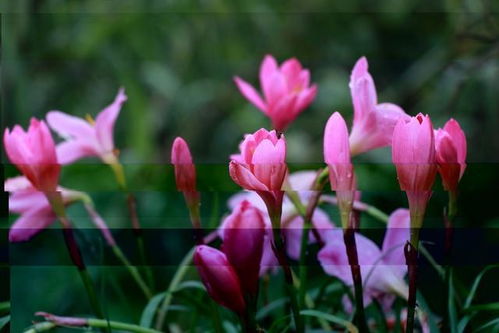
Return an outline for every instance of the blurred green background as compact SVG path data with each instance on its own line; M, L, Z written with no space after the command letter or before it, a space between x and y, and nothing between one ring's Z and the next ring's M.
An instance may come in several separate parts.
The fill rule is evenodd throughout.
M312 81L318 84L319 92L313 104L299 116L286 133L291 169L301 169L312 163L316 168L322 164L322 138L325 122L333 111L338 110L350 121L353 115L348 83L351 68L360 56L367 56L380 101L397 103L413 116L419 112L430 114L436 127L441 127L450 116L458 120L467 134L469 167L461 185L460 213L457 223L460 227L499 228L499 216L496 212L499 152L499 6L497 1L435 1L431 2L386 0L376 2L360 0L332 2L325 0L274 2L248 0L228 1L77 1L21 0L14 2L2 2L2 116L3 128L18 123L26 127L31 116L43 118L47 111L56 109L80 116L95 115L112 101L119 87L124 87L129 98L116 124L115 138L132 190L136 191L142 223L145 228L189 228L187 214L180 195L175 190L169 159L171 142L179 134L188 141L198 167L199 185L203 192L203 215L206 225L214 227L226 211L225 199L238 189L228 177L227 162L244 134L269 125L269 121L240 95L232 80L236 74L258 87L258 68L265 54L273 54L279 62L295 56L311 71ZM44 310L64 314L88 313L88 306L75 297L68 297L68 291L80 288L77 278L59 268L15 266L11 271L13 310L12 332L17 332L30 324L34 310ZM110 170L95 159L89 159L64 169L61 185L90 192L99 211L113 228L129 227L123 195L118 192ZM356 169L365 200L388 212L406 204L404 195L399 191L388 148L359 156ZM109 312L117 319L136 322L144 305L137 290L118 293L106 278L112 275L95 272L108 297ZM440 227L442 210L447 200L438 183L428 213L428 226ZM78 227L91 227L81 207L76 206L69 210ZM174 267L157 267L158 290L163 289ZM31 246L44 249L50 241L43 234ZM468 281L478 267L462 268L463 280ZM497 295L498 289L488 283L482 297ZM115 274L122 288L129 283L127 274ZM431 305L441 310L443 305L437 296L429 296ZM179 259L187 245L169 247ZM11 254L25 255L22 246L11 247ZM381 227L366 218L363 226ZM33 255L33 262L47 254L40 251ZM6 167L6 176L16 175L14 168Z

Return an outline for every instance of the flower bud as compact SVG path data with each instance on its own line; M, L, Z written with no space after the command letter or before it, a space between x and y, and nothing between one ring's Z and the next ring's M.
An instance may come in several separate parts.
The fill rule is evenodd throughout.
M201 245L196 247L193 260L210 297L221 305L233 311L238 314L244 313L246 306L242 293L240 283L237 274L227 259L226 255L222 252L209 246Z

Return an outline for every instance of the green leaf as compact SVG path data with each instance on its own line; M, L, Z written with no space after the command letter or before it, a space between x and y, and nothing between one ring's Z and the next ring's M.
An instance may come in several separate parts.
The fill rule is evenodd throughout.
M268 333L282 333L286 332L290 329L291 323L290 324L291 316L287 315L283 317L278 319L279 320L274 321L272 325L268 331Z
M0 331L9 323L10 319L10 315L6 315L8 316L1 317L0 320Z
M193 288L199 289L205 291L206 289L203 284L199 281L192 280L190 281L185 281L179 284L175 292L182 290L182 289Z
M496 318L481 326L476 329L475 332L478 332L490 327L491 326L499 325L499 318ZM489 330L489 332L495 332L498 330Z
M419 307L421 312L426 316L430 330L430 332L440 332L440 330L437 325L435 321L434 315L432 313L429 307L424 298L420 292L417 292L417 303Z
M461 318L461 319L458 324L457 331L460 333L464 333L466 327L475 314L470 314L472 315L467 315Z
M358 333L358 331L357 327L350 322L342 318L316 310L304 310L300 312L301 315L314 317L321 318L330 322L343 326L351 333Z
M470 306L473 299L475 295L481 281L483 277L488 271L493 269L495 268L499 268L499 265L492 265L484 268L478 275L475 279L469 293L464 305L464 308L468 308Z
M482 304L469 306L469 307L463 310L464 312L483 311L499 311L499 302L493 302L495 303Z
M271 312L279 308L284 305L289 301L288 298L278 298L280 299L275 300L263 307L257 312L256 316L256 320L261 320L268 316Z
M162 292L162 293L156 295L152 298L151 299L144 309L141 316L140 322L140 326L151 328L152 326L152 322L156 313L157 309L164 298L166 294L166 292Z
M223 323L223 327L226 333L237 333L239 332L235 325L232 323L228 321L224 321Z
M453 272L451 268L449 268L448 285L448 305L449 321L450 329L451 333L457 333L457 313L455 304L454 300L455 296L454 294L453 279Z

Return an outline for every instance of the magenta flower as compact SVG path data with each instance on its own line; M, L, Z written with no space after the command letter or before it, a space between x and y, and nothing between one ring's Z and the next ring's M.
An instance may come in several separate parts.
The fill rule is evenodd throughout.
M368 70L368 63L366 58L362 57L356 63L352 71L349 85L353 102L354 112L353 124L349 140L352 154L356 155L366 151L390 145L392 141L392 136L393 130L399 118L407 119L410 117L399 106L389 103L378 104L376 90L373 79Z
M38 191L26 177L20 176L14 178L6 179L4 186L4 190L11 193L9 197L9 212L20 214L20 216L14 223L10 229L9 234L9 241L16 242L26 241L32 238L36 234L51 225L57 218L46 196L43 192ZM56 190L61 193L64 204L68 205L82 198L83 193L77 191L69 190L59 186Z
M248 201L244 200L237 206L229 216L225 218L220 227L223 241L222 249L225 254L237 273L241 282L242 289L244 293L256 297L258 290L258 279L263 250L263 244L266 231L266 225L264 221L264 215L260 210L253 206Z
M32 117L27 133L18 125L14 126L13 130L6 129L4 133L4 144L6 153L9 159L30 182L37 190L47 192L52 192L56 190L58 184L61 166L58 162L53 139L45 123Z
M419 114L415 117L410 118L410 120L400 119L395 127L393 134L392 153L392 158L397 170L398 179L401 189L407 193L410 209L417 213L417 215L422 215L426 209L427 203L432 193L431 189L435 178L436 172L434 134L433 128L430 117Z
M466 168L466 162L467 148L466 137L459 124L456 120L450 119L445 125L443 129L439 129L435 130L435 138L436 160L438 167L438 171L442 179L445 190L456 192L457 186Z
M377 298L387 306L392 303L394 299L391 295L395 294L407 298L408 289L403 279L408 269L405 265L404 246L409 237L410 218L408 209L398 209L390 215L387 229L381 249L372 241L360 234L355 235L359 261L364 288L364 299L366 307L373 298ZM326 245L318 252L318 258L325 272L340 279L348 286L352 286L353 282L342 232L339 228L325 232Z
M201 245L196 247L193 259L196 266L209 295L218 303L240 315L244 313L246 306L241 289L240 282L236 273L224 253L214 248L205 245Z
M260 83L264 98L249 84L238 77L234 78L235 82L243 96L247 98L251 103L271 119L274 129L280 132L284 131L289 124L312 102L316 95L317 91L316 84L310 85L310 73L308 69L303 69L300 63L297 59L293 58L287 60L279 67L275 59L270 55L266 55L260 67Z
M95 156L99 157L107 164L116 164L116 155L113 136L114 125L123 104L127 99L123 89L120 89L114 101L97 115L95 122L91 119L87 120L77 117L69 115L59 111L52 111L47 114L47 121L50 127L62 137L66 140L57 146L57 153L58 159L61 164L68 164L84 157Z

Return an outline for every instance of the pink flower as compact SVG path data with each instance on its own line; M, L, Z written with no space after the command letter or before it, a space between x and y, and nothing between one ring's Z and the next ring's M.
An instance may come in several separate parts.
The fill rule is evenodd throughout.
M401 189L406 192L408 196L410 209L420 215L425 211L427 203L432 193L431 189L436 175L434 134L432 124L429 116L424 116L420 113L416 117L412 117L409 121L400 119L395 127L393 134L392 153L392 158L397 170L398 179Z
M303 69L300 63L297 59L293 58L287 60L279 67L276 61L271 55L267 55L262 62L260 69L260 84L264 96L264 100L260 95L251 85L238 77L234 78L236 84L243 95L255 106L271 119L274 129L280 132L284 131L289 124L312 102L317 92L317 88L316 84L310 85L310 73L308 69Z
M368 63L366 58L362 57L356 63L352 71L349 85L353 102L354 112L354 116L352 129L350 137L351 152L354 155L374 149L390 145L392 141L392 135L394 127L399 119L407 119L410 117L399 106L389 103L378 104L376 91L373 79L368 71Z
M58 184L60 172L60 165L57 160L54 142L52 137L45 123L32 117L27 133L20 126L16 125L11 132L7 128L4 133L4 144L6 153L10 160L29 180L34 187L40 191L50 192L55 191Z
M407 271L404 256L404 245L409 237L409 230L410 218L408 209L398 209L390 215L387 229L381 250L374 242L359 234L355 234L359 261L364 288L364 298L367 306L373 298L377 298L387 306L393 302L394 298L389 295L396 294L403 297L407 297L408 289L403 279ZM353 282L348 259L341 229L333 229L325 233L326 244L318 254L318 258L325 272L340 279L347 285L352 286Z
M28 240L54 222L57 218L48 200L44 193L39 191L30 183L26 177L19 177L11 178L6 180L4 186L4 190L11 193L9 199L9 212L20 214L20 216L14 223L9 232L9 240L12 242L19 242ZM83 193L66 189L58 186L56 191L60 191L65 205L68 205L80 199Z
M439 129L435 130L435 139L436 159L439 172L443 182L444 188L449 191L456 191L458 183L463 175L466 168L466 158L467 150L466 137L459 124L456 120L450 119L445 125L443 129Z
M264 237L266 232L266 227L263 213L259 210L251 205L248 201L244 200L237 206L229 216L225 218L221 226L223 243L222 248L228 259L236 271L241 282L242 290L249 295L256 296L258 291L258 279L260 268L260 263L262 258Z
M265 202L257 193L248 191L235 194L229 199L228 204L230 209L235 210L243 201L247 201L254 207L261 211L264 216L265 228L264 246L262 258L260 265L260 276L279 266L271 247L272 234L271 223L268 214L265 214L267 210ZM302 230L303 226L303 218L299 216L293 203L285 196L283 201L281 222L282 220L283 235L285 239L286 251L289 257L298 261L300 255ZM289 188L297 191L303 204L307 205L312 193L310 189L317 175L317 171L301 171L288 175L288 181ZM322 209L316 207L312 220L315 229L321 233L325 230L331 229L333 225L328 216ZM312 232L310 232L308 244L316 243L317 241ZM223 233L224 223L220 228L220 235L223 239Z
M177 137L174 141L171 152L171 162L174 166L175 170L175 178L178 191L184 191L191 192L196 191L196 172L195 168L189 148L187 144L183 138Z
M246 306L241 289L240 283L237 275L224 253L209 246L201 245L196 247L193 259L196 266L209 295L218 303L240 315L244 313Z
M266 204L269 215L273 218L280 216L282 207L282 202L284 193L282 189L287 172L286 157L286 145L284 136L278 136L274 130L269 132L263 128L252 134L247 134L240 146L240 154L235 154L231 156L231 161L229 167L229 173L234 182L246 189L256 191L262 198Z
M340 113L336 112L328 120L324 133L324 157L329 169L329 175L331 187L336 193L341 214L343 227L346 228L349 224L351 220L348 216L350 215L355 197L356 189L356 181L350 155L350 147L348 137L348 130L345 122Z
M61 164L69 164L83 157L98 156L107 164L116 164L116 159L115 150L113 137L114 125L123 104L127 99L123 89L120 89L113 103L100 112L94 122L92 119L86 120L57 111L52 111L47 114L47 122L52 129L66 140L57 146L57 153L58 159Z

